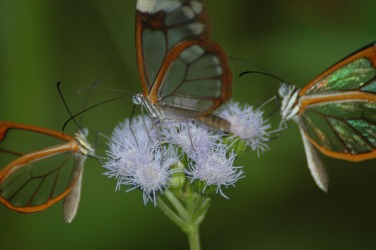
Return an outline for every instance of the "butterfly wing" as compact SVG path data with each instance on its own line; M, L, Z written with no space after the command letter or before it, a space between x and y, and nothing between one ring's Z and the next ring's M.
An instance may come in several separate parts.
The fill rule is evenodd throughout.
M75 138L69 136L55 131L33 126L15 123L5 122L0 122L0 152L2 156L2 160L7 159L7 163L2 162L3 167L0 171L0 202L10 209L18 212L27 213L32 213L41 211L46 209L67 196L75 185L77 179L74 174L77 168L77 154L79 146ZM28 152L18 149L20 144L30 144L23 136L20 140L19 132L31 134L41 140L43 135L65 141L65 143L55 146L47 147L36 151ZM11 138L13 134L15 137Z
M351 161L360 161L376 157L376 46L372 44L357 52L351 55L329 69L305 87L300 93L300 109L299 114L304 134L309 139L311 143L323 153L331 157L343 159Z
M77 162L77 166L75 168L73 173L72 174L72 180L75 180L74 184L73 182L72 188L70 192L65 198L63 204L63 215L64 219L67 223L71 223L75 217L77 213L78 207L80 201L81 191L83 172L84 168L84 164L86 157L86 156L81 155L83 156L78 156Z
M373 43L353 53L325 71L308 84L301 90L300 95L308 97L322 94L335 93L342 93L348 91L355 91L375 93L376 91L376 82L375 78L376 72L376 43Z
M303 126L299 126L303 141L304 148L305 150L308 167L313 178L315 182L319 188L326 192L328 191L329 181L329 177L326 169L322 163L315 150L315 149L312 144L309 140L305 135L304 133Z
M173 0L169 1L151 0L138 0L136 18L136 42L138 67L144 93L152 103L161 106L163 110L186 117L202 116L212 112L231 96L232 75L224 52L220 46L213 42L209 41L210 27L206 9L200 0Z

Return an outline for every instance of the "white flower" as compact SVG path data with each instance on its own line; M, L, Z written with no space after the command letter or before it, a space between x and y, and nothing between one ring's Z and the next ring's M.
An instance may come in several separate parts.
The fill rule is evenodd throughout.
M194 163L189 163L189 168L185 171L187 175L191 178L191 182L198 180L205 182L205 187L203 191L209 186L213 185L216 186L216 192L219 192L223 197L228 198L223 192L221 188L222 186L226 187L230 185L234 185L239 179L243 177L243 171L238 167L233 166L236 155L232 150L228 158L227 156L229 149L225 144L219 144L209 152L202 152L201 154L197 154L193 156Z
M108 160L103 166L109 171L103 173L110 177L114 177L118 180L116 190L120 190L121 185L128 185L133 187L127 191L137 188L143 190L143 198L145 205L150 199L156 206L156 193L167 187L169 179L174 171L170 170L170 166L174 164L178 161L177 150L168 150L160 145L157 136L158 132L150 119L145 117L136 117L131 123L132 131L130 128L128 119L116 127L109 143Z
M252 106L247 105L241 106L238 102L230 101L222 107L217 113L218 116L230 122L231 124L230 130L235 136L240 138L246 142L247 146L249 146L254 150L265 152L268 148L267 144L269 133L266 131L270 128L270 124L267 124L267 120L263 120L263 112L259 110L254 110Z
M206 151L211 149L220 140L223 133L222 131L212 129L201 123L194 121L179 122L171 123L165 126L162 130L162 137L164 142L173 144L181 148L184 152L188 154L197 151Z
M145 205L150 199L156 206L156 194L158 191L162 192L167 186L171 176L175 172L169 168L174 164L178 161L177 154L172 155L165 150L165 149L158 146L153 148L139 150L139 156L137 159L133 159L126 169L125 174L118 179L118 185L129 185L133 187L129 191L139 187L143 192L143 198Z

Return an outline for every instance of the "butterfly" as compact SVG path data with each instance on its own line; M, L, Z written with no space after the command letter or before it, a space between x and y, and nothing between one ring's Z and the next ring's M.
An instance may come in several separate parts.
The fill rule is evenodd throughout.
M310 171L316 183L322 190L327 191L329 180L328 175L315 150L316 149L330 157L356 162L376 158L376 43L373 43L355 52L328 69L300 90L294 86L283 83L279 89L279 94L282 98L281 109L282 123L288 120L294 120L299 126Z
M83 169L85 159L89 156L94 156L94 150L87 141L86 137L88 133L87 130L79 130L73 137L66 134L45 128L19 123L0 121L0 151L2 168L0 170L0 202L10 209L22 213L31 213L43 211L64 198L63 207L63 217L68 224L73 220L76 214L80 198ZM31 152L15 150L10 148L32 145L33 147L37 145L39 141L45 142L45 139L56 139L61 143L43 147L38 150L33 149ZM30 141L31 136L34 136L35 140ZM2 162L7 159L6 163Z
M209 18L206 9L201 0L172 0L168 1L154 0L138 0L136 8L136 49L139 75L142 83L143 93L134 95L133 100L134 104L142 104L151 117L161 121L168 119L175 119L180 117L197 119L211 126L226 130L230 124L225 120L210 114L231 97L232 75L226 56L222 48L216 43L209 40L210 32Z

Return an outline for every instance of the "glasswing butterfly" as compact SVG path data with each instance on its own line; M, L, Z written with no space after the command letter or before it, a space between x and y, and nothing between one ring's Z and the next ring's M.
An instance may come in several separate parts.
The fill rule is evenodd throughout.
M325 71L302 89L283 83L279 90L279 94L282 98L281 108L282 124L287 120L293 120L298 124L302 136L309 168L313 177L317 184L322 190L327 191L329 179L325 169L317 155L315 148L324 154L330 157L356 162L376 158L376 43L372 43L350 55Z
M83 169L84 163L87 156L94 156L94 150L86 140L87 130L81 130L76 133L74 137L52 130L35 126L11 122L0 121L0 151L2 168L0 170L0 202L10 209L22 213L32 213L42 211L48 208L60 200L64 199L63 206L63 217L68 224L73 220L76 214L80 198ZM23 145L30 146L30 144L37 145L39 140L52 139L52 138L62 142L48 147L43 147L38 150L33 149L32 152L15 150L12 148L18 148ZM37 135L36 140L30 141L19 136L21 132L28 136L33 136ZM8 136L13 133L17 133L16 137L9 141Z
M193 118L201 121L210 126L226 130L230 125L227 121L210 114L231 96L232 76L225 53L219 45L209 40L210 32L209 18L206 9L201 0L171 0L167 1L157 0L138 0L136 8L136 47L138 68L144 93L134 95L133 100L134 104L142 104L151 116L161 121L168 119L174 119L178 117Z

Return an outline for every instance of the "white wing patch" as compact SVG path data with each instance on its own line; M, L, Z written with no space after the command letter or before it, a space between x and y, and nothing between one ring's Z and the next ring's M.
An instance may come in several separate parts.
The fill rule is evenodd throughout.
M199 35L204 32L204 31L206 27L206 25L201 23L193 23L188 26L189 28L193 33L193 34L198 36Z
M198 15L202 12L204 8L203 4L197 1L192 1L190 4L190 6L184 6L182 7L182 11L189 19L193 19L196 15Z
M137 0L137 2L136 9L141 12L146 13L152 14L156 13L160 11L164 11L168 13L169 13L175 10L181 6L182 6L182 0Z
M183 6L181 10L182 10L183 14L189 19L193 19L195 17L195 13L194 12L192 8L191 10L191 8L187 6Z
M197 1L192 1L191 4L192 10L193 10L195 14L200 14L203 10L204 6L203 8L203 4Z
M197 45L192 45L194 46L191 46L186 49L180 54L180 58L185 62L189 64L194 62L195 61L205 53L205 50L201 47Z

